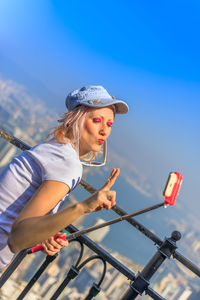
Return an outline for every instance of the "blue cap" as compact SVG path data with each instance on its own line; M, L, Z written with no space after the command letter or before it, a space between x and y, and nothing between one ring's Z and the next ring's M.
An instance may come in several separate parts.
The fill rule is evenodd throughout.
M76 106L80 105L84 105L90 107L99 108L114 105L116 109L116 113L121 114L123 114L127 113L129 109L128 106L124 101L120 100L116 100L114 96L109 95L109 94L106 90L106 89L101 86L86 86L69 93L66 99L66 104L67 108L69 111L73 110Z

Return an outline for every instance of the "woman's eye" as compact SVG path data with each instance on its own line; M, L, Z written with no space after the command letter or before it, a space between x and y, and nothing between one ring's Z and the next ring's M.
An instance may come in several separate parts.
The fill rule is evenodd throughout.
M97 123L102 121L101 120L100 118L99 118L93 118L93 122Z
M111 126L112 128L113 122L107 122L107 124L110 128Z

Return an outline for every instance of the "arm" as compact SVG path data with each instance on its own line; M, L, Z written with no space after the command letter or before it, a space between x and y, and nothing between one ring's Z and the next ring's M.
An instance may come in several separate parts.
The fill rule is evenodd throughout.
M67 226L76 219L83 214L83 213L79 204L76 204L59 212L55 214L48 214L56 205L69 191L69 187L65 184L61 182L53 181L44 181L25 207L20 214L13 224L11 232L9 236L8 243L10 247L13 252L17 252L21 250L35 245L47 239L51 236L54 235Z
M69 192L69 188L65 183L54 181L44 181L36 193L35 193L21 213L15 221L8 239L8 244L12 252L17 252L23 249L34 246L39 243L58 233L61 230L66 227L78 218L84 214L87 213L104 208L108 209L115 204L115 192L110 190L110 188L114 183L119 173L119 169L114 169L106 183L102 188L85 200L70 207L64 209L54 214L48 214L55 205Z

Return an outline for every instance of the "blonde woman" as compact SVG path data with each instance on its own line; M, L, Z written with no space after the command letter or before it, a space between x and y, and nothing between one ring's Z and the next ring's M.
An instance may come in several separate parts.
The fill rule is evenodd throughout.
M39 243L43 244L44 251L49 255L53 255L59 251L63 246L67 246L68 242L61 239L65 234L60 231L66 227L82 215L103 209L109 209L115 204L116 194L111 188L119 174L119 169L113 169L107 181L99 190L83 201L67 208L61 209L61 206L66 196L76 187L80 180L82 175L82 164L92 165L104 164L106 159L106 141L110 134L115 118L116 113L122 114L128 112L128 107L126 103L120 100L114 100L102 86L88 86L71 92L66 99L66 104L68 111L64 116L60 124L52 133L53 137L16 157L12 161L0 176L0 269L9 264L14 254L23 249L34 246ZM95 157L103 146L104 158L102 163L95 162ZM54 239L55 235L59 238Z

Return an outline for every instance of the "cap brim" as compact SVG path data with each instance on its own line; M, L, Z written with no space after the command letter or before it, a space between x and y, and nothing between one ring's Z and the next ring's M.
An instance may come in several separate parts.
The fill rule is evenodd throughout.
M116 100L114 104L116 108L116 113L121 114L126 114L129 110L129 109L128 105L124 102L120 100Z
M125 102L121 100L109 99L98 99L96 100L82 101L76 105L84 105L89 107L98 108L105 107L109 106L114 105L116 109L116 113L119 114L124 114L128 112L129 108L128 106Z

